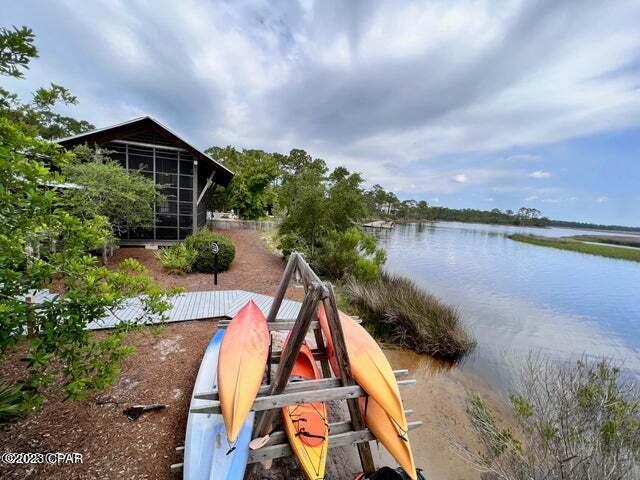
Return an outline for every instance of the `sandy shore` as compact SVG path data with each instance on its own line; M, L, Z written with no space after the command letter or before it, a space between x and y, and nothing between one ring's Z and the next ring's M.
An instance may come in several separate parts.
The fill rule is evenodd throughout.
M79 465L0 465L0 478L95 479L173 479L181 476L170 473L169 466L182 460L174 448L183 445L189 399L203 352L216 327L215 321L198 321L169 325L162 329L148 328L131 335L130 341L137 351L125 361L117 383L99 394L90 394L86 400L71 402L50 394L43 408L0 430L0 443L4 452L78 452L83 454L83 463ZM505 400L478 379L455 368L449 368L427 357L400 350L385 349L393 368L408 368L419 384L402 392L407 406L415 411L411 419L423 420L424 426L410 434L417 465L424 469L429 479L479 479L480 475L461 459L448 444L450 435L474 446L464 410L467 391L478 391L499 411L504 410ZM282 261L272 253L256 231L231 230L225 232L236 244L237 256L230 270L220 276L219 289L245 289L267 294L275 293L283 267ZM121 249L111 261L116 262L130 256L138 258L146 264L159 282L167 286L181 286L188 290L212 290L211 275L192 274L183 276L166 276L150 251L142 249ZM357 470L355 448L332 450L329 461L329 478L351 479ZM167 409L146 414L132 423L121 412L136 403L162 403L168 405ZM0 377L9 381L23 375L19 359L23 352L17 351L5 360ZM393 463L385 452L373 444L378 464ZM289 288L287 296L295 300L302 297L301 288ZM301 478L295 467L287 469L287 478ZM265 472L265 478L282 478L282 471Z

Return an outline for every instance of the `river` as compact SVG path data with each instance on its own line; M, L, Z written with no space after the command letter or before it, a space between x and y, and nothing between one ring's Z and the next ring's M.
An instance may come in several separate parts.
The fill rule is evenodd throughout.
M450 222L439 222L434 224L397 225L391 230L375 232L388 255L385 267L388 271L405 275L446 302L457 307L465 323L478 341L477 348L461 364L461 368L504 390L512 386L518 369L531 351L539 352L561 360L570 360L583 355L612 357L631 373L640 374L640 263L604 258L513 241L506 236L513 233L532 233L549 236L588 234L593 232L561 228L544 229Z

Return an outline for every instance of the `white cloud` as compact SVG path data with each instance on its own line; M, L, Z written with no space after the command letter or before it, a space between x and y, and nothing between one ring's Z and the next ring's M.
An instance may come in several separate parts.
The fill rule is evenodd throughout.
M464 174L457 174L453 176L452 180L456 183L458 183L463 184L468 182L468 179L466 175Z
M532 195L525 198L524 197L524 201L533 201L538 199L540 198L536 195Z
M513 193L555 200L563 193L542 192L517 182L549 178L550 172L537 169L537 146L640 124L640 93L637 67L640 60L640 3L636 0L621 0L603 5L599 2L576 2L505 0L426 2L339 2L330 0L295 2L242 1L214 3L203 0L177 2L49 1L25 0L2 5L4 24L28 25L34 29L40 53L24 81L6 83L27 98L30 92L52 80L68 87L81 99L73 114L103 126L143 113L153 115L200 146L233 145L285 152L296 146L335 164L363 172L368 181L393 189L443 195L485 185L492 193Z
M609 199L608 197L603 195L596 198L596 202L602 204L602 203L606 203L610 200Z
M549 178L551 175L551 173L546 171L538 170L530 173L529 176L530 178L539 179Z

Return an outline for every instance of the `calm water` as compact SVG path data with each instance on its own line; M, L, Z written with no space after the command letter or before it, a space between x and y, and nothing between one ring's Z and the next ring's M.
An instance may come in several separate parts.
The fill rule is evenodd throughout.
M457 307L478 342L478 347L463 363L463 367L500 386L510 385L515 371L531 350L540 351L561 359L569 359L583 354L611 356L624 363L626 368L640 375L640 264L526 244L508 239L507 234L522 232L554 236L591 233L567 229L540 229L446 222L430 225L397 225L393 230L378 232L381 245L388 251L387 270L406 275L435 295Z

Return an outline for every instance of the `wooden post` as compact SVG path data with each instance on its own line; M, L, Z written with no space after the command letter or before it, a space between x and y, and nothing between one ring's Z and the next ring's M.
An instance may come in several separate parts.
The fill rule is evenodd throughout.
M327 353L326 348L322 334L321 330L319 328L315 328L314 333L316 344L316 349L324 353ZM328 378L332 377L329 363L327 359L323 357L320 361L322 372L324 378Z
M309 291L304 300L295 323L292 329L285 348L282 354L280 364L269 390L269 395L273 395L281 393L287 384L296 359L312 320L316 315L317 307L324 290L321 285L316 284L312 284ZM254 432L254 438L265 436L270 432L273 418L276 412L275 410L267 410L262 413L257 420Z
M290 256L277 291L267 317L267 322L271 322L275 321L278 312L285 294L290 282L291 277L298 263L298 256L294 251Z
M34 317L35 299L30 295L25 297L27 313L27 337L32 338L35 332L34 323Z
M352 376L348 354L334 294L333 289L330 283L325 283L328 295L323 301L325 313L332 336L333 344L343 386L348 386L356 384ZM365 477L367 477L375 471L375 467L369 443L367 442L359 442L357 446L361 463ZM365 423L360 411L357 399L348 399L347 402L352 424L354 430L361 430L365 428Z

